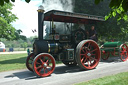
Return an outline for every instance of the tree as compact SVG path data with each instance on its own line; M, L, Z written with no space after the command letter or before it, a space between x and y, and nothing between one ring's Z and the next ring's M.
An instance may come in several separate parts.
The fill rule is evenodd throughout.
M11 1L9 0L0 0L0 4L2 7L5 3L9 3ZM28 3L32 0L24 0ZM10 0L13 2L15 2L15 0Z
M109 19L107 21L94 24L96 29L98 33L98 37L100 38L104 37L107 39L105 40L114 39L122 40L126 39L126 36L128 32L128 21L124 21L124 20L117 21L117 17L118 19L117 15L116 17ZM108 5L110 2L109 0L105 0L105 1L97 5L94 4L94 0L76 0L75 3L74 11L80 13L95 15L101 16L105 16L111 9L109 9ZM92 26L90 25L85 25L85 28L88 29ZM80 7L81 6L83 7Z
M22 45L20 46L24 48L25 51L28 45L25 41L24 43L20 44Z
M128 15L128 0L95 0L95 4L98 4L103 1L109 1L109 4L108 4L111 9L110 14L109 12L108 16L104 17L107 19L112 17L113 15L113 17L118 16L117 20L119 20L123 18L125 20L127 20L128 18L127 13ZM3 6L5 2L6 3L9 3L9 0L0 0L0 5ZM32 0L24 0L28 3ZM15 2L15 0L10 0L13 2ZM89 1L92 2L91 0ZM41 1L42 1L43 0L41 0ZM76 0L76 1L77 1L78 0ZM85 1L86 1L87 0L85 0ZM83 0L83 2L84 2L84 1Z
M19 19L13 14L11 13L13 12L11 12L13 4L9 3L7 5L7 2L4 6L0 6L0 38L5 38L9 40L16 40L21 39L26 40L26 36L20 35L22 31L23 30L18 29L20 30L16 30L11 24L13 22L17 19Z
M7 2L4 6L0 6L0 38L4 38L9 39L7 40L13 39L17 36L15 36L15 30L16 32L15 28L10 24L17 19L19 19L13 14L12 13L10 10L12 10L12 6L14 6L10 3L7 4Z
M13 39L17 40L21 39L25 41L27 40L26 36L23 35L19 35L22 33L22 30L18 29L20 30L16 30L15 32L15 36L17 36Z
M128 18L128 0L108 0L110 1L109 6L111 9L110 14L109 12L108 16L104 17L107 19L113 17L118 16L118 19L116 20L119 20L123 18L125 20L127 20ZM99 4L101 2L106 0L95 0L95 4Z

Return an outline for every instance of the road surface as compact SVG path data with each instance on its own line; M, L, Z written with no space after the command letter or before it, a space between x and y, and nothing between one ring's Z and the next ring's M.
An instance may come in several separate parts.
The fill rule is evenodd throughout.
M124 62L120 61L121 60L117 58L115 59L110 59L107 61L101 61L97 67L96 69L90 70L83 70L77 66L73 67L68 67L62 64L57 66L56 67L55 71L53 72L51 76L45 77L43 78L39 78L34 75L35 74L31 72L26 69L22 70L13 71L5 72L1 72L0 75L0 85L70 85L81 82L90 80L106 76L119 73L122 72L128 72L128 61Z

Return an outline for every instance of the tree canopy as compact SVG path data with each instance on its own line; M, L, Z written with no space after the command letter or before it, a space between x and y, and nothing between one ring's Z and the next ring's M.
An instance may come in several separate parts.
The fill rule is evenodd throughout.
M10 40L14 40L21 39L25 40L27 38L25 36L21 35L20 36L21 30L17 30L13 27L11 23L15 21L17 20L15 19L19 19L15 16L17 15L15 15L11 12L13 4L9 3L5 3L4 6L0 6L0 38L4 38Z
M110 18L112 18L108 20L104 23L105 22L101 23L95 25L97 29L98 33L98 36L101 37L107 37L108 39L115 38L119 40L121 39L125 39L127 37L128 31L128 18L127 20L128 16L128 0L75 0L74 12L89 14L95 15L104 16L108 14L109 15L105 17L106 19ZM9 32L7 33L16 33L14 32L16 30L11 28L13 28L10 24L8 25L8 22L12 22L10 21L9 21L4 18L3 19L3 14L0 14L1 18L0 16L0 22L5 25L0 25L1 26L0 29L5 27L5 26L9 26L8 27L12 32L8 31L8 29L6 29L4 30ZM9 0L0 0L0 5L6 6L6 3L10 2L9 1ZM25 0L27 3L31 1L32 0ZM15 2L15 0L11 0L13 2ZM4 33L4 31L0 32L3 33ZM122 18L125 20L121 20ZM118 21L116 20L120 20L121 21ZM7 11L9 11L8 9ZM12 29L13 30L14 30L13 32ZM8 37L10 37L9 35ZM10 25L10 28L9 27Z
M113 17L114 17L118 16L117 20L123 19L126 20L128 19L128 0L96 0L94 1L96 5L97 4L98 4L104 1L109 1L109 2L108 6L112 9L108 12L110 13L104 18L107 19ZM9 3L9 0L0 0L0 4L2 7L5 3ZM24 0L28 3L32 0ZM15 0L10 0L13 2L15 2ZM86 0L83 0L84 3ZM92 2L91 0L89 1Z
M15 33L16 29L10 24L18 18L13 14L12 13L10 10L12 10L12 6L14 6L10 3L7 4L7 2L4 6L0 6L0 38L13 39L15 38Z
M123 40L127 38L127 36L126 36L128 32L128 23L127 19L126 21L123 20L117 21L117 18L119 17L115 16L117 17L112 17L112 18L107 20L104 22L98 23L94 25L98 33L98 37L104 39L106 38L106 40L112 39ZM110 0L106 0L103 2L99 4L98 5L94 4L94 0L76 0L75 3L74 11L80 13L89 14L93 15L104 16L111 10L108 5L110 2ZM85 28L88 29L92 26L89 25L85 25Z
M2 7L5 3L9 3L11 1L9 0L0 0L0 4ZM28 3L32 0L24 0ZM13 2L15 2L15 0L10 0Z
M109 2L109 7L111 8L110 13L109 12L108 16L104 17L107 19L109 18L118 16L118 19L116 20L119 20L123 18L125 20L127 20L128 18L128 0L107 0L111 2ZM95 0L95 4L99 4L101 2L106 0Z

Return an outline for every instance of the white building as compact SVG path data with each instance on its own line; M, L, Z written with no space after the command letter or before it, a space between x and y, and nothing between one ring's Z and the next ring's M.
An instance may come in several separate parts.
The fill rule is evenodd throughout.
M5 52L5 44L2 42L0 42L0 52Z

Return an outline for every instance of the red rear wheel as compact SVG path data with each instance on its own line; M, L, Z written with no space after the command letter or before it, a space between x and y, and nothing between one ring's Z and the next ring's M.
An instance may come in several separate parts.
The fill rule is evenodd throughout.
M85 40L81 41L77 46L76 51L76 61L81 68L86 69L91 69L95 68L98 64L100 60L100 50L96 42L92 40Z
M128 48L126 44L122 44L120 47L120 57L122 61L126 61L128 58Z
M28 70L33 71L32 66L33 59L34 53L32 53L27 57L26 62L26 66Z
M101 57L103 60L107 60L109 57L110 53L108 52L102 51L101 56Z
M38 55L34 58L33 65L33 69L36 75L40 77L44 77L49 76L52 72L53 74L53 72L55 68L55 61L52 55L51 55L47 53L42 53Z

